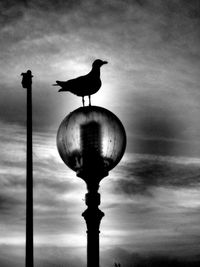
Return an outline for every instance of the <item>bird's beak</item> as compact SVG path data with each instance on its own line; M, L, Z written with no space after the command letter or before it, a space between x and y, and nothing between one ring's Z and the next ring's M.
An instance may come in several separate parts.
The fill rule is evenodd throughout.
M108 64L108 62L107 61L103 61L102 64Z

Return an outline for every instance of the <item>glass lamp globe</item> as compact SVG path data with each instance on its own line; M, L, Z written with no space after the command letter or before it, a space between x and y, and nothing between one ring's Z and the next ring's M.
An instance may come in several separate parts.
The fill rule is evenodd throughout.
M85 180L92 176L94 176L100 180L109 174L107 173L118 164L124 153L126 145L126 135L125 130L120 120L110 111L104 108L96 106L88 106L86 107L82 107L77 109L66 116L60 125L57 134L57 148L62 159L67 166L76 172L78 176Z

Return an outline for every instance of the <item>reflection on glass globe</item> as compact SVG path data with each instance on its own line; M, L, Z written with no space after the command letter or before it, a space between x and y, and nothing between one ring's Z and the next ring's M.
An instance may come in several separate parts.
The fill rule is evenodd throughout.
M57 146L60 155L65 164L77 173L77 176L81 177L94 175L102 178L106 176L110 170L118 164L124 153L126 145L126 134L123 126L119 119L111 112L103 108L95 106L89 106L87 107L82 107L77 109L64 118L58 130L57 137Z

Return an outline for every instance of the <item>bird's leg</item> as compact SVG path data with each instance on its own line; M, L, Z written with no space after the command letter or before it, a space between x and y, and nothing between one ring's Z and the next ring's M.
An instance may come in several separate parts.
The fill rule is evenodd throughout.
M82 98L83 108L85 106L84 95Z
M89 106L91 106L91 96L89 94L88 98L89 96Z

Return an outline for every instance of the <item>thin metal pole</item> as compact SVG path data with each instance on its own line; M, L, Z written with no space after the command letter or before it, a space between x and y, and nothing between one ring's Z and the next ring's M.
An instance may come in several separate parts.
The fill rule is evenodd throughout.
M104 215L104 214L98 207L99 204L100 206L100 194L93 187L92 190L87 190L89 191L86 195L86 204L88 207L82 215L84 218L86 222L87 226L87 267L99 267L99 233L100 233L99 229L101 220Z
M33 259L33 169L32 148L32 88L31 83L28 89L27 87L27 162L26 160L27 167L26 188L26 267L32 267L34 266Z
M33 75L29 69L26 73L21 73L22 77L22 87L27 89L27 139L26 146L27 144L26 165L26 245L25 262L25 266L28 267L33 267L34 265L33 248L34 248L33 243L33 168L32 147L32 79Z

